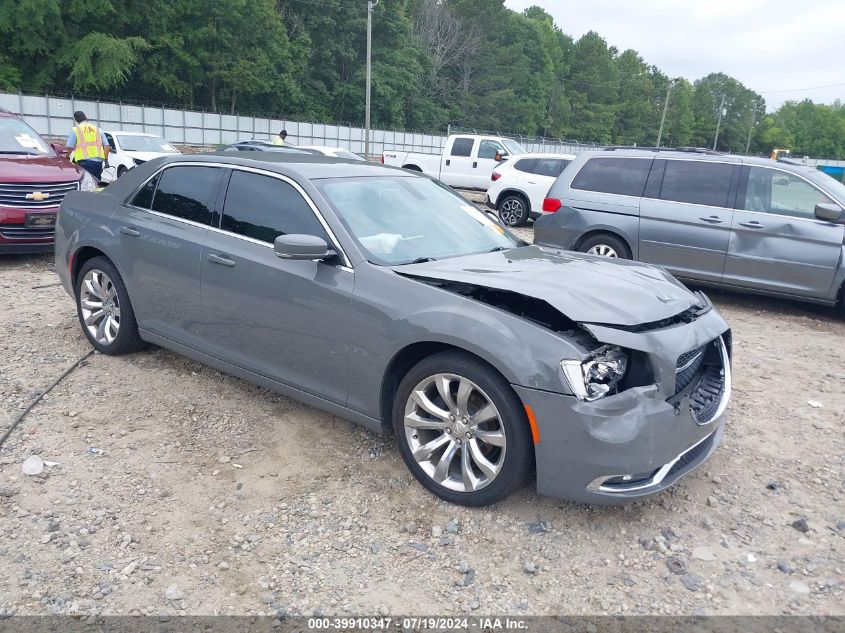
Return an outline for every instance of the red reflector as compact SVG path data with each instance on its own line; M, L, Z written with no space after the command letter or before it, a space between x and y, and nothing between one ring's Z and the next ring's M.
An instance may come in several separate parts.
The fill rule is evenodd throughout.
M383 163L384 165L385 159L384 161L384 156L382 153L380 160L382 165Z
M545 198L543 203L542 210L545 212L555 212L562 207L562 203L559 199L553 198Z
M497 173L498 172L493 172L491 176L491 181L495 182L496 181L500 178L501 178L501 174Z

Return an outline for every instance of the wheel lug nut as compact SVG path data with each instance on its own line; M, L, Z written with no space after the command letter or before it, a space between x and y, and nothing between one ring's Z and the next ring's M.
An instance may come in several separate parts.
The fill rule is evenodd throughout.
M470 439L472 436L473 435L469 432L466 433L466 438Z
M458 445L462 444L462 441L459 437L457 440L457 444L460 444Z
M451 434L452 433L452 429L451 428L447 428L446 431L447 434Z

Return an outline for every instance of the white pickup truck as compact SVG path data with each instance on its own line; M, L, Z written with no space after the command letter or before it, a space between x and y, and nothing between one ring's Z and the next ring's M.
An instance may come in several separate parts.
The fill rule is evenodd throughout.
M492 172L496 164L507 157L527 153L518 143L508 138L491 136L462 134L449 136L442 154L432 154L389 151L382 154L382 164L418 171L438 179L451 186L461 188L486 190L490 184Z

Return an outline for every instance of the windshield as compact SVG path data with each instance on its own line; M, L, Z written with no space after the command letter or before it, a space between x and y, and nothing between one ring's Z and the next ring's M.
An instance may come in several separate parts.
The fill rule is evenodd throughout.
M512 140L508 139L504 139L502 142L507 149L510 155L518 155L527 153L525 149L518 143Z
M149 136L121 135L116 135L121 149L128 151L163 153L180 153L171 144L161 137Z
M33 155L53 155L54 153L49 145L27 124L19 118L11 118L2 117L0 121L0 154Z
M523 244L481 211L445 186L428 179L413 177L371 177L367 178L341 178L314 181L317 186L330 203L341 220L373 263L384 265L398 265L508 249Z

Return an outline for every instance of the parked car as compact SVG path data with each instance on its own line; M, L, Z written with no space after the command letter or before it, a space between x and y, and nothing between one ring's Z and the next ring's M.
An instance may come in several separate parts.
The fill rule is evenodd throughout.
M700 465L720 443L731 389L729 326L703 294L694 294L658 267L528 246L446 186L427 177L368 163L258 153L169 157L137 167L96 196L76 192L65 198L57 227L56 268L64 288L75 298L81 328L93 347L106 355L133 352L147 341L379 431L393 430L405 463L422 485L445 500L466 505L490 505L522 486L535 473L539 493L590 502L619 503L657 493Z
M488 187L493 170L502 160L527 153L518 143L508 138L477 135L450 135L447 140L445 148L441 154L432 154L388 151L383 153L381 162L386 165L401 167L408 170L420 172L440 180L450 186L469 189L484 189Z
M323 146L297 146L298 149L312 150L317 152L322 155L330 157L349 159L350 160L365 161L365 158L355 153L345 149L337 147Z
M160 136L136 132L108 131L103 130L103 133L110 147L110 152L108 156L103 180L107 182L121 176L135 166L158 157L180 153L174 146Z
M71 162L56 150L64 150L63 146L53 146L48 143L20 117L0 107L0 254L45 252L53 249L54 225L60 202L69 191L95 189L98 185L92 176Z
M521 226L527 223L529 218L536 219L543 214L543 203L550 188L562 171L576 157L571 154L550 154L530 153L519 156L496 167L491 176L491 183L487 191L485 202L488 207L496 210L502 222L509 226Z
M845 284L845 210L845 185L813 168L758 158L697 152L620 150L581 154L553 185L544 208L554 212L535 221L536 243L607 256L659 264L677 276L696 283L833 305L841 301Z
M226 145L219 147L216 151L220 152L239 151L257 151L276 152L294 154L302 154L321 155L319 151L301 148L291 144L279 145L275 145L270 141L259 139L251 139Z

